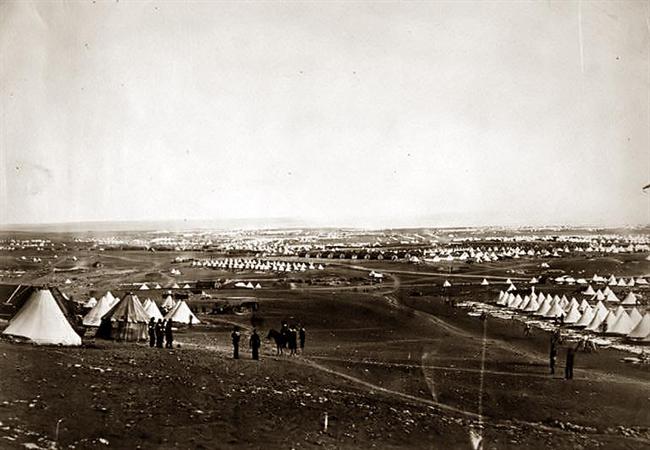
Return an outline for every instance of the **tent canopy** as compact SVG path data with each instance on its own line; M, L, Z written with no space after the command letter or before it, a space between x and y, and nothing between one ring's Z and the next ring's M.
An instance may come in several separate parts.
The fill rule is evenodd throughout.
M81 339L69 323L50 290L46 289L38 289L33 292L17 314L12 319L2 334L24 337L38 344L48 344L72 346L81 346Z

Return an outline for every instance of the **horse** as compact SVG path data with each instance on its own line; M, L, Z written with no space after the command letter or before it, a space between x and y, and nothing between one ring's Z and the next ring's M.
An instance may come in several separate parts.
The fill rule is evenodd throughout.
M273 339L276 344L276 355L283 355L283 350L286 346L286 338L283 334L279 332L272 328L267 335L267 339Z

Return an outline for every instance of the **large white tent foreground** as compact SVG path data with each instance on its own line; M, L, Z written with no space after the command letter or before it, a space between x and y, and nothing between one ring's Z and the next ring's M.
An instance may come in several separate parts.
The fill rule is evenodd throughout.
M34 292L20 310L11 320L8 327L4 330L2 334L23 337L37 344L43 344L73 346L81 345L81 338L74 330L61 310L49 289L41 289Z

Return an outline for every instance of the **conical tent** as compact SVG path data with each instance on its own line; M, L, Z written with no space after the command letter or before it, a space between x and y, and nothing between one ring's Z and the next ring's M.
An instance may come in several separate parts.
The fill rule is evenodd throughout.
M631 320L633 324L633 328L642 320L642 316L636 308L634 308L630 311L629 315Z
M101 323L97 333L98 338L132 341L146 340L148 338L147 333L147 325L149 321L149 317L142 307L138 299L132 294L128 294L121 300L102 317Z
M550 297L547 297L544 301L539 307L537 311L533 315L539 316L543 316L551 309L552 305L552 301Z
M645 341L650 341L650 312L646 312L642 319L631 331L628 335L628 338L636 340Z
M140 287L139 289L142 290L149 290L149 288L146 283L143 283Z
M450 282L447 280L445 280L444 284L443 282L443 287L450 287L452 286Z
M595 295L596 293L591 285L589 285L587 289L582 293L585 295Z
M88 308L92 308L93 307L97 304L97 299L96 301L95 297L91 297L84 303L84 307Z
M184 300L180 300L176 305L171 311L165 315L165 320L171 320L175 322L186 324L197 324L201 322L198 319L192 312Z
M588 331L595 331L593 332L599 331L599 328L606 317L609 313L606 309L605 311L595 308L594 315L592 319L585 329Z
M633 328L633 323L628 314L624 310L613 323L607 329L607 334L625 336L630 333Z
M564 308L567 312L575 306L579 311L579 309L580 305L576 299L572 297L572 298L568 305Z
M590 306L586 299L583 299L580 304L580 311L583 311Z
M606 299L606 295L599 289L600 290L597 290L595 298L600 301L602 301Z
M153 318L157 321L159 319L163 319L163 317L158 307L155 302L150 300L151 299L147 299L143 308L145 312L148 316L149 318Z
M482 286L486 286L489 285L489 281L488 283L487 279L484 278L481 283Z
M582 313L581 317L580 318L573 326L583 328L588 326L591 322L595 316L595 310L588 306Z
M605 306L600 300L595 306L596 310L600 312L603 316L607 314L608 310Z
M604 333L609 333L610 330L616 321L617 321L621 314L617 314L617 312L615 311L609 311L608 313L601 324L600 324L603 329ZM597 328L596 330L592 330L595 331L599 331Z
M117 304L118 300L111 292L112 291L108 291L103 295L108 299L111 306L111 307Z
M26 338L37 344L47 344L73 346L81 346L81 339L71 326L61 310L49 289L35 290L19 311L11 320L8 326L2 333Z
M563 316L565 314L559 302L555 302L551 307L543 316L545 318L555 318Z
M616 303L620 302L620 301L616 295L612 292L610 292L607 296L606 301L609 302Z
M523 311L526 312L530 313L531 312L536 312L539 307L539 304L535 298L531 298L528 304L524 309Z
M162 306L162 308L166 310L170 310L174 307L174 303L173 299L171 295L167 295L164 300Z
M523 312L530 302L530 298L527 294L523 299L523 301L518 305L517 309L522 310Z
M578 304L574 304L569 310L564 320L565 325L566 324L576 324L581 317L582 316L579 310Z
M621 303L621 305L636 305L637 301L636 295L632 292L629 292L627 296L625 298Z
M83 325L89 327L99 327L101 323L101 319L111 308L115 306L116 303L112 294L110 298L106 295L103 295L94 307L84 316L83 321Z

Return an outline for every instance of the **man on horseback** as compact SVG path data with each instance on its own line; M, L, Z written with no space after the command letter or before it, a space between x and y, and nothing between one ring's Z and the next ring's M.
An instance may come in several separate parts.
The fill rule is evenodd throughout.
M267 335L267 339L272 339L275 341L276 347L276 354L278 355L282 355L283 353L283 349L286 345L286 341L281 332L279 332L273 329L271 329Z

